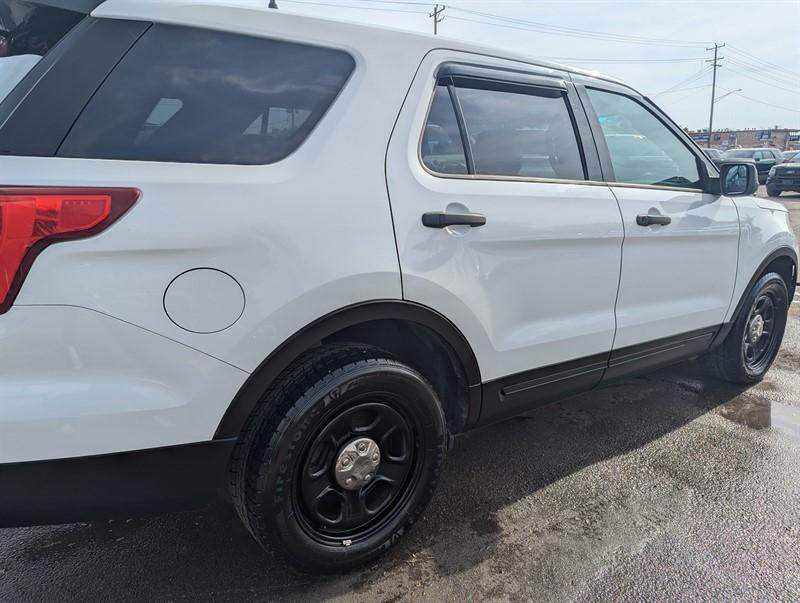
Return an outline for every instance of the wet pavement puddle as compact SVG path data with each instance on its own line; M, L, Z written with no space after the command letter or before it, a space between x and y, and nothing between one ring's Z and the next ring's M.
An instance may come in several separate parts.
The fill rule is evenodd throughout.
M800 442L800 407L791 406L780 402L753 399L746 396L742 396L720 406L717 411L721 416L733 422L755 430L773 429L783 432Z

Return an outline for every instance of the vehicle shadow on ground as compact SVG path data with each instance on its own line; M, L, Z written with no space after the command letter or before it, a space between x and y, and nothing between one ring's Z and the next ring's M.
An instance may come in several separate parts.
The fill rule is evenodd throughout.
M40 599L67 593L77 599L196 599L308 598L309 593L323 588L326 596L363 591L388 573L403 571L412 582L427 578L415 559L434 560L426 565L442 576L455 575L496 556L502 531L497 516L504 508L590 465L637 450L737 397L743 389L701 377L689 363L645 377L633 379L538 409L520 417L461 436L448 456L437 494L417 526L387 557L364 569L344 576L313 577L295 573L277 558L262 551L253 541L230 506L219 502L200 511L108 522L37 528L33 538L28 530L23 540L20 530L5 530L4 539L22 539L14 554L20 569L8 568L0 578L0 593L22 595ZM27 563L55 564L63 579L33 582L20 574Z

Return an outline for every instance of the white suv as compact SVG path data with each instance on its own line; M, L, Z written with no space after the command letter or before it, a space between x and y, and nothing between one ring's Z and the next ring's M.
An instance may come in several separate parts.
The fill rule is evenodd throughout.
M64 1L10 0L12 10L3 15L5 63L25 56L31 65L0 107L0 526L69 521L142 510L178 508L226 491L253 536L309 571L338 571L364 563L387 549L416 521L433 492L451 436L628 375L701 355L716 375L742 384L760 380L777 354L796 280L797 253L786 210L779 204L752 196L758 181L752 164L725 164L720 173L686 134L645 97L616 80L454 41L267 10L267 1L75 0L75 12L52 7Z

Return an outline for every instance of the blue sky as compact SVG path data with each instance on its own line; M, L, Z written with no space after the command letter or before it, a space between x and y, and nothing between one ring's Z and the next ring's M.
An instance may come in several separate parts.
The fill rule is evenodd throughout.
M704 50L715 42L728 44L720 52L722 68L718 71L714 127L743 128L800 127L800 0L640 0L618 1L596 0L449 0L439 29L442 36L473 41L540 57L558 57L560 62L597 70L622 79L653 98L682 126L693 128L707 127L711 87L709 63L712 53ZM427 16L434 4L417 0L277 0L281 10L378 24L431 33L433 21ZM574 29L615 35L613 40L601 39ZM548 26L573 28L572 35L552 31ZM476 11L500 16L506 20L477 15ZM618 36L648 38L644 40L617 40ZM721 95L741 88L723 99ZM667 42L652 43L653 37Z

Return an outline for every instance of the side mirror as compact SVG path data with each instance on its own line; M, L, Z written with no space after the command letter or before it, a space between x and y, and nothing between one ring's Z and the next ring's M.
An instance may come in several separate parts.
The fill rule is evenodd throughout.
M720 194L728 196L745 196L754 194L758 189L759 185L757 171L753 163L724 162L720 168Z

